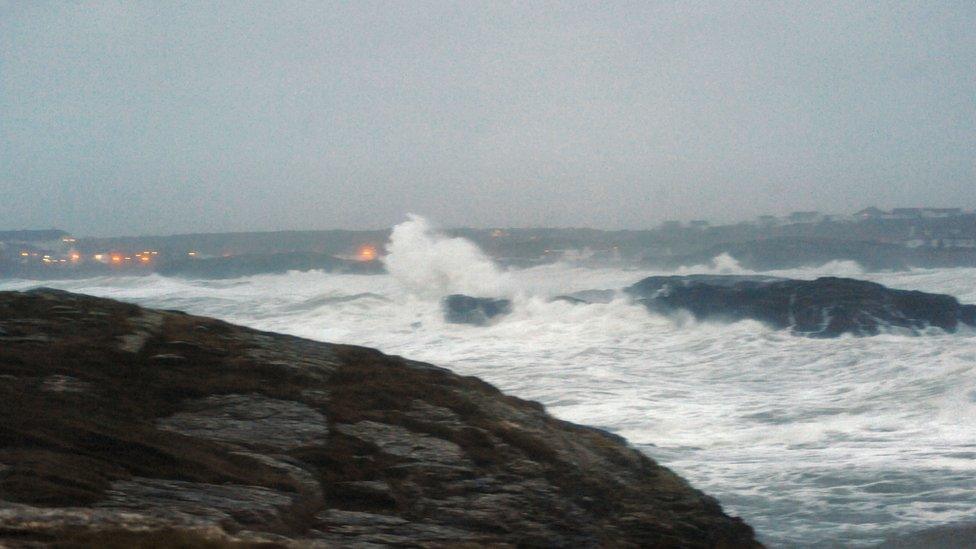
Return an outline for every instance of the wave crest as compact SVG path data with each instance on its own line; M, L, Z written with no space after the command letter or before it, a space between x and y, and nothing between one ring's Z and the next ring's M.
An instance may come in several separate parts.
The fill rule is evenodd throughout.
M448 237L436 231L427 219L410 213L409 219L393 228L387 248L388 254L383 260L387 271L410 292L420 297L435 298L454 293L461 293L478 297L496 297L508 294L509 282L507 274L502 272L475 244L465 239Z

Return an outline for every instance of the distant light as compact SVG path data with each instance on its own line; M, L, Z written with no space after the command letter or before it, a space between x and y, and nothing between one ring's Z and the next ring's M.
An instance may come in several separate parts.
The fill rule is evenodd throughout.
M127 261L131 261L133 257L127 256L123 258L125 259L123 260Z
M151 261L151 257L147 256L140 256L140 261L147 263Z
M187 252L187 255L191 257L195 257L197 254L197 252L193 251L189 251L191 252Z
M104 257L104 255L102 254L95 254L93 257L94 260L99 261L103 261Z
M73 253L71 254L70 255L70 259L74 262L76 262L80 260L81 259L81 255L77 253Z
M30 255L30 253L26 251L22 251L20 254L21 257L29 257Z
M375 260L377 257L377 251L375 247L367 244L360 247L358 251L356 256L357 260L366 262Z
M117 254L113 254L112 256L111 254L111 261L114 263L120 263L124 260L122 256Z

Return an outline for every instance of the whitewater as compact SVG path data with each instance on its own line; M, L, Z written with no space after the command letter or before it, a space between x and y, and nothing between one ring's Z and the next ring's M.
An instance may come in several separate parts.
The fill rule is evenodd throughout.
M890 333L869 338L810 339L772 330L756 322L714 323L656 316L621 297L605 304L576 305L549 298L574 291L623 288L653 274L676 274L614 266L584 266L575 260L524 269L503 269L491 262L470 242L441 236L421 217L395 227L385 260L389 275L348 275L311 271L223 280L197 280L149 276L57 281L0 280L0 290L24 289L41 285L215 317L243 325L325 341L362 345L448 367L459 373L481 377L509 393L542 402L554 416L611 430L720 500L728 513L740 516L756 528L761 540L772 546L844 546L876 544L888 536L976 517L976 336L971 329L955 334L934 332L920 338ZM976 303L976 269L944 269L867 273L851 262L836 262L818 267L761 273L803 279L829 275L873 280L891 287L952 294L965 303ZM485 327L445 324L438 299L454 292L513 299L513 313ZM751 274L726 255L709 264L682 268L676 273Z

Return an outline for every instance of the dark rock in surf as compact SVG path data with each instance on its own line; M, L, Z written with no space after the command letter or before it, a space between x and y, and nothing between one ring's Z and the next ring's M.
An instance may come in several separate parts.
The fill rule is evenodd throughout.
M548 301L553 302L563 302L568 303L572 305L587 305L591 303L580 298L568 295L561 295L552 298Z
M656 276L647 278L624 290L652 311L668 314L680 310L688 311L698 319L742 320L747 319L758 320L778 329L790 329L793 333L813 337L835 337L845 333L860 336L875 335L888 328L904 329L915 333L933 326L953 333L961 324L976 325L976 305L961 305L953 296L893 289L871 282L844 278L825 277L810 281L766 277L697 275L693 276Z
M50 291L0 292L0 320L18 338L4 338L0 352L0 547L456 547L759 547L749 526L725 514L717 502L610 433L554 419L538 404L508 396L476 378L458 376L445 369L364 348L322 343L230 325L216 320L147 309L110 300ZM80 312L70 318L49 311L55 305L71 306ZM178 352L183 360L158 360Z
M586 290L558 296L551 299L551 301L561 301L573 304L579 304L610 303L615 297L617 292L613 290Z
M972 326L976 326L976 304L971 304L967 305L960 305L960 321L965 324Z
M473 297L460 294L454 294L446 297L442 300L442 306L445 316L445 320L450 323L469 324L481 326L487 324L492 318L511 313L511 301L506 299L482 298Z

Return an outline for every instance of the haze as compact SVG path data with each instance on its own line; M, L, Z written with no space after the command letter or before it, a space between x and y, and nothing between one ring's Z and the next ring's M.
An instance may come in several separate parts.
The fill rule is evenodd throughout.
M414 211L448 226L588 226L602 228L646 228L668 219L736 220L797 210L850 212L865 206L976 206L976 6L972 3L752 3L630 2L597 3L351 2L0 2L0 228L60 227L80 235L147 234L247 230L389 227Z

